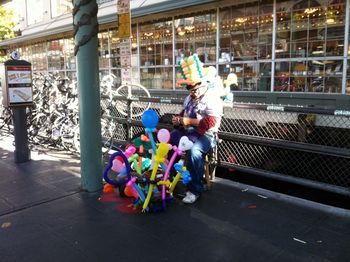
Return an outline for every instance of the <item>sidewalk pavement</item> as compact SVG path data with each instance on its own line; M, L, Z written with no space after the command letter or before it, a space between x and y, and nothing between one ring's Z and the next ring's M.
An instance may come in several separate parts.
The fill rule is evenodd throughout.
M350 261L350 211L320 204L222 179L217 179L210 191L204 193L198 201L192 205L184 205L177 199L163 212L145 214L134 211L128 207L129 199L101 193L89 193L80 191L79 160L76 156L52 151L40 152L32 150L32 161L20 164L14 164L12 137L0 135L0 262L19 261L23 262L58 261L153 261L246 261L318 261Z

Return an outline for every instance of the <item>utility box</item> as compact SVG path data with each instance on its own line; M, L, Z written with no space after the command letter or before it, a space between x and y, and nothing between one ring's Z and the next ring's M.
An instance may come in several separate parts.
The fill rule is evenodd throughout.
M6 107L29 106L33 106L33 99L32 78L31 63L23 60L7 60L4 64L0 66L0 74L2 91L3 101L3 105Z

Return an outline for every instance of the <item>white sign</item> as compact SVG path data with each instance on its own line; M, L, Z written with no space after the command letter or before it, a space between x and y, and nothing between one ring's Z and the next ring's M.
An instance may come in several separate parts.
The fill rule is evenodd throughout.
M121 71L121 76L123 85L125 83L131 83L132 77L131 72L131 68L122 68Z
M17 88L9 88L9 102L12 103L24 103L31 102L33 101L32 94L32 88L30 87L21 87Z
M125 55L126 56L121 56L121 67L131 67L131 56Z
M118 14L129 13L130 11L130 0L118 0L117 3L117 12Z
M8 84L26 84L31 83L31 71L8 71Z

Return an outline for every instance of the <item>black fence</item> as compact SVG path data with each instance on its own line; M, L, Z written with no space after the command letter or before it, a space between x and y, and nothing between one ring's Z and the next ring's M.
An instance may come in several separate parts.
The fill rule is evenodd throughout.
M346 111L321 108L258 104L233 103L225 106L224 115L219 133L220 140L218 166L250 173L318 188L350 196L350 112ZM117 96L112 100L107 97L102 97L103 118L108 119L113 130L101 130L104 137L112 136L115 143L126 144L134 136L144 131L141 121L142 112L148 108L154 109L158 114L160 119L159 126L171 129L171 117L181 111L183 101L179 99L150 98L142 97L128 99Z

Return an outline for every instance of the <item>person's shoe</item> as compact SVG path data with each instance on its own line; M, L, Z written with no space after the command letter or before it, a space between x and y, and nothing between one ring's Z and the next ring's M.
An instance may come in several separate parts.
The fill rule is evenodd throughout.
M186 195L182 200L183 203L190 204L194 203L198 198L199 196L196 195L188 191L187 193L186 191Z

